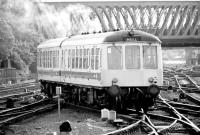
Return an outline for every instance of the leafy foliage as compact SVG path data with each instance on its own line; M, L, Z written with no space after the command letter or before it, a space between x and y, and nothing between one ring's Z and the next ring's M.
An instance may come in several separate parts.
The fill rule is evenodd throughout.
M27 66L34 66L29 68L35 72L36 54L36 49L37 45L43 41L51 38L55 38L63 36L75 34L79 34L83 32L93 32L96 28L100 28L100 22L98 26L97 23L92 23L97 20L95 14L88 8L82 5L70 5L67 7L59 10L52 6L48 6L41 3L35 3L31 0L1 0L0 3L0 62L5 61L8 57L11 58L12 67L23 70Z

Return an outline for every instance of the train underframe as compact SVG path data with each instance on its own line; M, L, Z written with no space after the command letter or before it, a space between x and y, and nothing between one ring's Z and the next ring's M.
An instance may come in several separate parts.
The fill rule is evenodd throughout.
M117 86L115 87L100 87L84 86L78 85L68 84L57 82L53 82L40 80L41 84L42 90L49 98L51 98L56 95L56 87L61 87L62 91L61 98L63 98L67 103L71 103L77 105L85 106L99 109L106 108L112 110L122 111L128 108L133 108L134 106L137 112L141 111L142 108L144 112L147 112L149 107L154 105L155 103L155 97L153 97L148 94L146 94L148 87L121 87L121 88Z

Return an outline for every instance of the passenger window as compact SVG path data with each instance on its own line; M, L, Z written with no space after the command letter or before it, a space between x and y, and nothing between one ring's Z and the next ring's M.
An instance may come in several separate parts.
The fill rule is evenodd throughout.
M85 48L83 51L83 69L86 69L87 65L86 67L87 61L87 52Z
M56 68L58 68L58 51L56 51Z
M51 68L51 51L49 51L49 68Z
M101 49L97 48L96 49L95 58L96 56L95 61L96 59L95 66L95 70L99 69L99 62L100 50Z
M75 49L72 49L72 68L75 68Z
M53 68L57 67L56 66L56 55L54 50L53 52Z
M86 64L86 69L88 69L90 65L90 49L87 49L87 57L86 61L87 59Z
M94 48L92 48L91 51L91 69L94 70L94 64L95 60L94 53Z
M49 68L50 62L50 55L48 50L47 52L47 68Z
M47 51L45 51L45 68L47 68Z
M82 55L82 49L80 49L79 52L79 69L82 69L82 58L83 60Z
M111 46L107 48L108 60L108 69L113 69L117 70L118 69L122 69L122 62L123 64L122 59L122 47L120 46Z
M45 63L44 56L44 51L42 51L42 67L44 67L44 61Z
M64 61L65 65L64 63L64 68L67 68L68 65L67 64L68 60L67 62L68 58L68 52L67 54L68 50L65 50L65 51L64 55L65 53L64 58L65 63Z
M74 68L78 68L79 60L79 49L76 49L76 56L75 65L76 67Z
M138 46L126 46L125 49L125 64L127 69L139 69L140 67L140 47Z
M68 50L68 68L70 68L71 64L71 50Z
M65 56L64 58L65 54L65 52L66 51L62 50L62 54L61 59L62 63L61 61L61 67L64 68L65 62Z
M157 47L155 46L143 46L143 57L144 61L143 59L144 67L146 69L156 69L157 67Z
M59 60L60 56L59 55L59 51L57 51L57 68L59 68Z
M55 68L57 68L57 51L55 51Z
M46 62L47 64L46 60L47 56L46 58L46 50L44 53L44 68L46 68Z

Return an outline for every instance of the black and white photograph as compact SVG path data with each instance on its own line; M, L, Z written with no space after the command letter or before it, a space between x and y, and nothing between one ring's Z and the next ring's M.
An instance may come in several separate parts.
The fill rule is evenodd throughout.
M0 135L200 135L200 0L0 0Z

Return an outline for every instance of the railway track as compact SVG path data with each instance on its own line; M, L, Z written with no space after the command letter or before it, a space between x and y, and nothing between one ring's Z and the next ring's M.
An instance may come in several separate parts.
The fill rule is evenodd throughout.
M40 92L40 87L38 83L34 83L30 82L31 83L19 84L15 84L16 87L14 89L13 86L5 88L0 90L0 104L1 108L0 108L1 110L5 108L6 107L4 107L7 102L8 99L12 99L14 103L15 102L21 100L22 100L27 97L27 98L34 95L35 93Z
M25 118L31 117L31 116L39 114L53 109L56 108L57 104L53 101L45 98L37 102L31 104L25 105L21 107L14 108L1 111L0 112L0 134L2 134L4 133L4 129L10 124L21 120Z
M121 135L144 134L155 135L176 133L181 135L186 134L190 135L191 134L199 134L200 130L198 126L186 116L181 113L174 107L170 104L174 104L171 101L170 103L165 99L164 99L160 96L158 100L159 100L158 104L156 108L156 109L150 111L146 114L142 113L138 114L136 113L135 109L127 109L124 114L117 114L117 118L123 119L123 120L128 122L125 127L122 123L122 126L118 125L120 127L124 127L119 129L105 134L103 135ZM86 107L69 104L67 102L67 104L76 108L85 109L90 111L94 111L96 113L100 113L100 110ZM198 109L198 107L190 106L187 108L194 109ZM180 104L179 107L181 106Z
M40 89L40 87L38 83L31 83L33 82L30 83L18 84L8 87L2 89L1 87L0 92L0 99L10 96L10 97L13 96L20 94L21 94L33 91Z
M141 114L142 117L139 120L137 114L136 116L135 114L135 111L131 109L129 109L129 113L131 113L131 111L134 115L128 114L132 116L131 118L138 119L137 121L124 128L117 130L107 134L105 135L111 135L138 134L161 135L159 134L171 134L171 133L183 135L184 134L199 134L200 132L200 131L199 127L182 114L180 113L164 99L161 96L160 99L160 104L162 100L162 106L166 106L164 108L158 107L159 108L152 111L150 111L146 114ZM133 117L137 116L136 118Z

